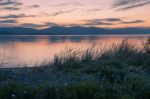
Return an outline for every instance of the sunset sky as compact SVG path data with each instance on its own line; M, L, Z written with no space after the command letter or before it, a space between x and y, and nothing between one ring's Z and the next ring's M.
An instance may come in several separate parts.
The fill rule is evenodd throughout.
M36 28L45 28L57 25L62 26L90 26L99 27L112 28L133 27L150 27L150 0L0 0L0 27L17 26Z

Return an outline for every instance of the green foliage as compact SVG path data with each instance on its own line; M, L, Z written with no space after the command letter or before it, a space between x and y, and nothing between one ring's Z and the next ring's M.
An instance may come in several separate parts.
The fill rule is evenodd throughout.
M79 83L75 83L64 86L60 85L54 85L36 86L37 87L25 86L20 84L14 83L0 88L0 98L3 99L122 99L128 97L132 98L130 99L135 99L131 97L133 96L129 96L124 92L123 92L121 87L117 85L113 85L108 83L104 83L88 82L83 82Z
M15 82L4 85L0 85L0 99L34 99L34 98L36 91L33 89L24 85L22 85L19 83L13 83Z

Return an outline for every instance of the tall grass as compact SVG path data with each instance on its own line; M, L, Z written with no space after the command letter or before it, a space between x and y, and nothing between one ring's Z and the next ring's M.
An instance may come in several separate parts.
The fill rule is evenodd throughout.
M147 40L146 44L144 44L144 48L146 53L149 55L150 55L150 36Z
M4 72L0 72L0 99L149 99L150 95L150 61L149 48L149 44L147 43L140 49L129 41L125 40L118 44L113 44L107 48L101 45L94 45L90 48L85 50L71 49L66 48L65 50L55 56L53 62L46 65L46 68L42 66L42 71L38 68L39 69L34 68L34 72L26 72L26 74L23 74L23 79L26 75L25 81L28 80L35 79L39 81L38 84L32 83L31 82L27 84L20 81L21 78L17 79L17 76L14 80L11 75L15 73L12 73ZM45 78L49 78L48 80L46 79L45 82L40 83L40 80ZM32 75L31 77L28 75Z
M60 54L56 55L55 55L54 59L53 64L52 64L54 68L59 70L64 69L68 69L72 68L73 69L77 69L89 66L90 65L94 67L93 65L96 64L101 65L102 62L106 62L109 64L111 64L111 62L115 62L119 64L122 64L128 66L147 66L150 64L149 59L150 61L149 51L147 43L145 44L145 48L143 48L139 49L136 45L131 42L127 40L123 41L119 44L114 44L106 48L100 45L99 46L95 45L90 48L83 51L79 50L70 49L66 49L66 50L61 52Z

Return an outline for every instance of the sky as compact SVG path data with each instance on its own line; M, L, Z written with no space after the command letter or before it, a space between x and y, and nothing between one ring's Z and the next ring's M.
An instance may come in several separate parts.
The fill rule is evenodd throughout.
M20 27L39 28L45 28L53 26L78 26L93 27L114 28L136 27L150 27L150 0L0 0L0 27L15 27L22 26Z

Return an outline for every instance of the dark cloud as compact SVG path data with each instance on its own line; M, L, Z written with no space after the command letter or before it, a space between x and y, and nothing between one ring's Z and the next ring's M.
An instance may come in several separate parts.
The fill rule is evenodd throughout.
M107 22L102 22L101 19L93 19L89 20L85 20L85 24L82 25L86 25L91 26L104 25L113 25L113 23Z
M20 26L30 28L43 28L55 26L58 26L58 24L51 22L46 22L42 24L38 24L28 23L21 24Z
M131 4L136 3L140 0L115 0L115 2L113 6L115 7L128 5Z
M0 0L0 6L4 6L9 5L18 6L23 4L21 3L16 1L8 0Z
M83 25L86 25L91 26L104 25L114 25L111 23L104 22L94 21L90 21L92 22L88 22Z
M55 6L61 7L62 6L67 6L71 5L76 6L82 6L84 5L78 2L64 2L66 3L62 3L54 5Z
M117 10L127 10L135 8L140 7L147 5L149 5L150 4L150 0L116 0L113 6L113 8L117 8Z
M76 9L70 9L72 10L61 11L55 12L49 15L52 16L57 16L63 14L69 13L74 11Z
M90 24L88 25L93 25L91 24L96 25L113 25L115 21L116 22L120 22L123 21L119 18L104 18L102 19L97 19L85 20L87 25Z
M131 9L142 6L149 4L150 2L144 2L146 3L142 3L138 4L125 7L118 9L121 10L126 10Z
M77 24L74 23L70 24L63 24L62 26L70 27L71 26L82 26L82 24Z
M58 26L58 24L51 22L45 22L45 24L44 22L45 26L49 27L54 26Z
M114 6L123 6L136 4L145 2L149 2L150 0L115 0Z
M21 9L17 7L16 7L4 7L0 8L0 10L5 10L16 11Z
M34 15L30 15L20 14L18 15L11 14L4 16L0 16L1 19L7 19L14 18L12 19L19 18L32 17L37 17Z
M17 23L17 20L0 20L0 24L6 24Z
M40 6L41 5L33 4L35 5L31 5L27 7L28 9L35 8L39 8Z
M143 20L139 20L125 21L121 20L123 19L117 18L105 18L101 19L96 19L84 20L85 24L82 25L93 26L106 25L110 25L123 24L132 24L137 23L135 24L146 22Z
M127 24L131 24L138 23L142 23L146 21L140 20L134 20L132 21L127 21L129 22L125 21L127 22L123 21L120 23Z
M113 22L117 22L122 21L120 18L105 18L103 19L98 19L101 21Z
M16 11L22 9L17 6L19 6L23 4L21 3L16 1L8 0L0 0L0 10L14 11Z
M25 24L21 24L20 26L28 28L41 28L46 26L44 25L42 25L30 23L23 23Z
M103 9L94 8L96 9L89 9L88 12L96 12L101 10Z

